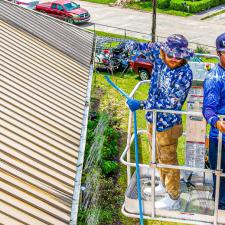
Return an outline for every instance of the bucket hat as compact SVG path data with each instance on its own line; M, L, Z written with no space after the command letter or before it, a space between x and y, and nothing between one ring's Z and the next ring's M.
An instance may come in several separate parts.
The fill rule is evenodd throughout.
M189 59L194 56L194 51L188 48L188 42L186 38L182 35L178 34L174 34L170 36L165 40L167 41L161 44L161 49L167 54L176 58Z
M220 35L219 35L216 40L216 45L217 51L225 51L225 33L224 33Z

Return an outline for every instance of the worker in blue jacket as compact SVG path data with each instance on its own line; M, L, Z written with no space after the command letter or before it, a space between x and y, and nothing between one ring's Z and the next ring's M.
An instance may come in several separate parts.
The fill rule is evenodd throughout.
M181 110L191 86L193 77L192 72L187 62L187 60L193 56L193 51L188 48L188 41L183 35L175 34L168 37L165 43L159 43L149 44L148 49L151 60L153 63L153 68L150 87L147 101L140 101L133 99L128 99L127 103L131 111L139 110L140 108L147 109ZM156 134L156 154L158 163L176 165L178 164L176 148L177 150L178 139L183 133L181 115L168 113L157 113ZM155 194L163 196L160 200L155 203L155 207L161 209L171 209L175 210L180 208L180 171L176 169L161 168L159 171L161 184L155 187ZM146 116L148 124L148 128L150 139L152 132L152 113L147 111ZM151 187L144 189L145 194L151 194Z
M218 130L224 133L225 131L225 121L217 116L220 114L225 116L225 32L217 38L216 43L217 53L220 59L220 61L208 74L204 82L204 92L203 113L204 117L211 126L210 134L209 151L209 155L210 169L216 170L217 166ZM221 177L220 189L219 204L219 209L225 209L225 178ZM225 174L225 134L223 134L222 157L221 168ZM213 178L214 186L213 196L215 197L215 182L216 178L214 174Z

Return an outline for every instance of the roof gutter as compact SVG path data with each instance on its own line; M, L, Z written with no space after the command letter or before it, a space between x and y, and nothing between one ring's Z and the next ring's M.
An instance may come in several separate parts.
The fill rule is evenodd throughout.
M77 165L77 172L75 176L74 189L73 194L72 207L71 212L70 221L69 225L75 225L77 224L77 220L79 205L80 192L81 186L81 182L83 166L84 157L87 131L88 117L90 105L90 97L92 81L94 67L93 63L90 67L88 84L84 112L82 125L79 150Z

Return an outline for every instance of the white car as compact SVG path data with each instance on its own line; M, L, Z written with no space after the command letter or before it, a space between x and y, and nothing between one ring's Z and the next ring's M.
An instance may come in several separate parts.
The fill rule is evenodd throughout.
M37 4L39 4L39 0L12 0L12 2L21 6L22 7L29 9L32 9L30 10L34 9Z

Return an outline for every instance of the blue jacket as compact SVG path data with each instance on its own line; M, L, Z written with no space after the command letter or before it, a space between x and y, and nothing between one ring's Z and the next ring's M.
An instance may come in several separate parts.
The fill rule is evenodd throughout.
M160 54L160 44L156 43L149 46L149 50L151 53L151 59L154 65L152 73L151 82L147 100L144 103L144 109L160 109L181 110L182 107L185 101L191 86L193 77L192 72L188 64L186 64L178 68L174 69L170 69L162 60L159 56ZM181 115L176 114L162 113L157 113L157 131L162 131L170 128L182 122ZM152 115L151 111L146 113L146 118L148 122L152 123Z
M218 115L218 114L225 115L225 69L218 64L218 65L211 70L208 74L204 82L204 93L203 110L203 114L208 123L211 125L210 136L210 138L217 139L218 134L218 130L215 127L216 122L219 120ZM223 134L223 141L225 141L225 134Z

